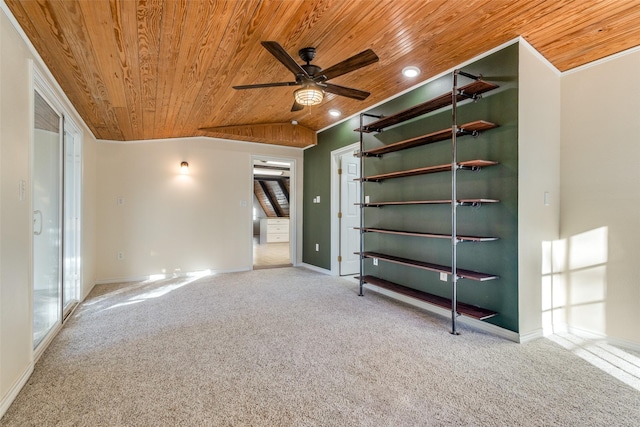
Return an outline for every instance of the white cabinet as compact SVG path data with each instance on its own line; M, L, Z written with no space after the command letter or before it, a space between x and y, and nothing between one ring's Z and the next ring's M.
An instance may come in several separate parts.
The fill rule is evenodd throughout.
M260 220L260 244L279 242L289 242L289 218L264 218Z

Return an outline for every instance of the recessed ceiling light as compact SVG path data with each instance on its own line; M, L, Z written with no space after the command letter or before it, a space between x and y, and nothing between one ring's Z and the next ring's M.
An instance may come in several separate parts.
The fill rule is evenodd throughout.
M418 67L414 66L408 66L404 68L403 67L402 73L405 77L409 77L411 78L415 77L419 75L421 71Z
M329 114L334 117L338 117L341 116L341 112L339 110L335 109L331 109L330 111L329 109Z

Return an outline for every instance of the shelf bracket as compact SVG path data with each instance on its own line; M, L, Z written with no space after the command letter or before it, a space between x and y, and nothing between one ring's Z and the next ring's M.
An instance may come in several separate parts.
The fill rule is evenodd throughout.
M377 119L381 119L384 118L384 115L376 115L368 113L361 113L362 118L363 117L368 117ZM362 124L361 129L366 132L380 132L380 129L371 128L367 125L363 125Z
M464 128L460 128L458 132L458 135L461 136L465 136L470 135L475 138L477 138L480 134L480 132L476 130L470 131L465 130Z
M463 71L461 70L456 70L455 73L466 77L475 80L479 80L482 78L482 74L477 75L477 76Z
M381 154L374 154L366 153L366 152L362 154L366 157L372 157L381 158L384 156Z

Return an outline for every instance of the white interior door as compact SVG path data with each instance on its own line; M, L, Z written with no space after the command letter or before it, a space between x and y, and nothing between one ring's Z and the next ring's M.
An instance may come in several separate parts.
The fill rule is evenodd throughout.
M61 272L60 265L61 237L61 117L42 97L37 91L35 96L33 156L32 195L33 218L33 344L35 349L61 319Z
M340 163L342 172L340 176L340 210L341 214L340 223L340 254L341 258L340 267L340 275L351 275L359 273L359 256L355 254L359 249L359 231L355 229L360 223L359 219L360 209L356 204L360 202L360 188L359 183L354 180L360 177L360 168L359 159L353 155L353 151L340 156Z

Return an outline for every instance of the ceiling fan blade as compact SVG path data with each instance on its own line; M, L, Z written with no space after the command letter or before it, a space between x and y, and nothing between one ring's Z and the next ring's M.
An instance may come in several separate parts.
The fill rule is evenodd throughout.
M291 112L301 111L304 107L303 105L298 103L299 102L294 101L293 106L292 104Z
M377 55L370 48L364 51L336 64L322 71L321 74L328 80L356 70L369 65L378 61L379 59Z
M261 43L273 56L290 70L295 76L302 75L309 78L309 76L307 73L286 51L280 44L274 41L262 41Z
M294 82L276 82L272 83L265 83L259 84L245 85L241 85L233 86L233 88L239 90L243 89L264 88L270 87L289 86L295 86L299 84L300 83Z
M338 95L347 97L359 100L363 100L367 98L371 93L357 89L346 87L329 83L325 83L321 86L323 86L325 91L331 93Z

